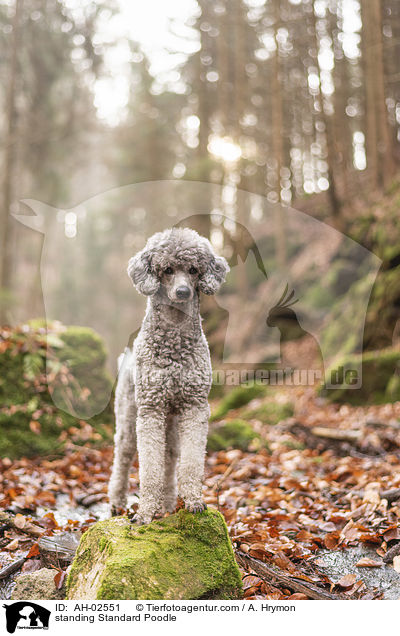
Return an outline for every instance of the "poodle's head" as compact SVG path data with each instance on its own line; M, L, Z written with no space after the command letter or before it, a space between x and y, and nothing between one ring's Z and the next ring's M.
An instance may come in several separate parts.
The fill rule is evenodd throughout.
M190 301L198 290L208 295L215 294L224 281L229 268L225 259L215 254L210 242L195 231L187 228L174 228L153 235L148 241L144 249L129 260L128 273L138 291L143 294L148 296L160 293L167 296L172 303L182 303Z

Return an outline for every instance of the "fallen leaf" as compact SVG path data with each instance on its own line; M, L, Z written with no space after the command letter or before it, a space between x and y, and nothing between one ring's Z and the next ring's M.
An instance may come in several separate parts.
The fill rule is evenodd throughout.
M327 563L321 558L317 558L313 560L313 562L314 564L320 567L327 567Z
M356 575L354 574L345 574L337 583L338 586L345 588L349 588L353 586L356 581Z
M6 546L5 547L6 550L13 551L17 549L19 544L18 538L16 538L13 540Z
M336 548L338 546L339 542L339 533L337 532L333 532L327 534L324 539L324 544L327 549L332 550Z
M265 548L265 544L258 542L256 542L250 546L249 553L249 554L255 558L262 559L265 557L265 552L266 552Z
M367 557L363 557L365 558L361 558L356 564L356 567L381 567L382 563L383 562L375 561L372 559Z
M38 493L36 498L38 502L42 505L55 505L56 501L54 494L49 491L42 491Z
M288 599L293 600L309 600L307 596L305 594L301 593L294 593L288 597Z
M393 557L393 566L395 571L399 573L400 573L400 555Z
M383 533L383 536L386 542L388 542L394 540L399 540L400 538L400 530L398 527L394 527L389 529Z
M13 523L19 529L25 528L24 527L26 523L26 518L21 514L19 513L15 515Z
M60 570L59 570L55 576L54 578L54 582L57 588L57 589L61 589L66 575L66 571Z
M243 578L243 587L245 590L252 587L260 585L262 583L262 579L253 575L248 575Z
M380 495L380 485L377 481L366 485L363 499L363 503L370 503L374 505L379 505L381 500Z
M251 597L256 594L260 591L260 586L255 586L245 589L244 593L244 597L247 598Z
M31 420L29 424L29 427L32 432L38 435L41 433L41 427L40 422L39 422L36 420Z
M26 557L28 559L39 556L40 554L38 543L34 543L30 549Z
M28 559L24 564L21 569L21 572L25 573L37 571L38 570L43 568L42 563L40 559Z

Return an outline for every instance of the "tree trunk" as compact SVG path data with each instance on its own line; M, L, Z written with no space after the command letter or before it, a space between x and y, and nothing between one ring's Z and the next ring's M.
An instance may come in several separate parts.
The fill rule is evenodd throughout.
M373 77L375 93L378 139L378 175L379 181L382 186L386 186L390 182L394 172L394 164L392 142L389 126L388 115L385 96L385 72L383 54L382 10L381 4L381 0L370 0L371 6L373 32L372 43L372 55L374 63L374 72Z
M9 292L11 288L12 264L13 256L11 246L12 227L10 216L10 209L13 193L13 184L16 155L16 133L17 111L16 102L18 67L18 61L17 57L20 44L20 28L23 0L16 0L14 16L12 26L12 33L9 68L9 78L6 101L6 123L4 159L3 192L1 211L1 226L2 230L0 248L0 289L4 292ZM6 318L5 302L0 305L0 323L3 324Z
M278 197L278 201L281 202L281 174L284 161L283 118L282 77L279 53L279 44L276 36L280 25L280 2L275 0L274 6L275 20L275 53L273 57L272 80L272 142L273 152L276 168L276 184ZM278 266L284 269L287 259L286 240L281 208L278 204L275 211L275 223L276 255Z
M390 180L394 171L394 159L385 98L385 84L383 54L383 43L381 9L381 0L362 0L363 43L364 69L366 92L366 133L367 164L371 180L371 184L376 187L386 185Z
M333 130L334 121L333 123L334 106L327 101L327 97L322 93L321 78L321 71L318 59L318 52L320 48L319 39L317 29L315 10L311 11L312 25L317 56L316 66L318 71L319 87L318 101L322 119L325 126L325 135L327 154L329 187L328 194L333 215L337 220L340 216L342 203L338 193L336 174L337 162L337 153L335 147L335 142Z

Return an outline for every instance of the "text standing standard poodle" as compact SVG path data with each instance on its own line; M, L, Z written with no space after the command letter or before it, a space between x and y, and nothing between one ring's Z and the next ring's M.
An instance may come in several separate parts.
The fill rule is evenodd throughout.
M115 399L116 427L114 460L109 487L109 496L113 514L125 506L130 466L137 445L139 464L140 498L136 521L141 524L147 523L165 511L171 512L176 508L177 493L191 512L200 512L206 507L202 500L202 485L209 413L208 396L210 390L212 373L208 345L203 332L199 310L199 293L215 294L224 281L229 268L225 259L215 254L209 241L191 229L174 228L152 235L143 250L129 260L128 273L138 291L148 297L147 310L139 333L131 350L126 351L120 370Z

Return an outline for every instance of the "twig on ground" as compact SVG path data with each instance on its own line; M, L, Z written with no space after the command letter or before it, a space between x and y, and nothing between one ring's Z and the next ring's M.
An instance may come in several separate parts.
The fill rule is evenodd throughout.
M20 569L24 564L26 560L26 557L24 556L12 562L4 567L0 570L0 580L8 577Z
M235 458L222 475L216 482L213 486L211 490L215 492L219 491L222 484L225 480L232 472L233 470L236 466L239 460L238 458Z
M292 576L288 575L257 559L237 550L235 554L239 564L246 569L251 569L268 582L274 585L282 585L292 590L306 594L309 597L316 600L349 600L345 595L329 592L310 583L300 582Z
M315 427L311 429L311 433L316 436L319 437L341 441L355 442L359 441L362 436L362 430L350 430L336 429L321 427Z

